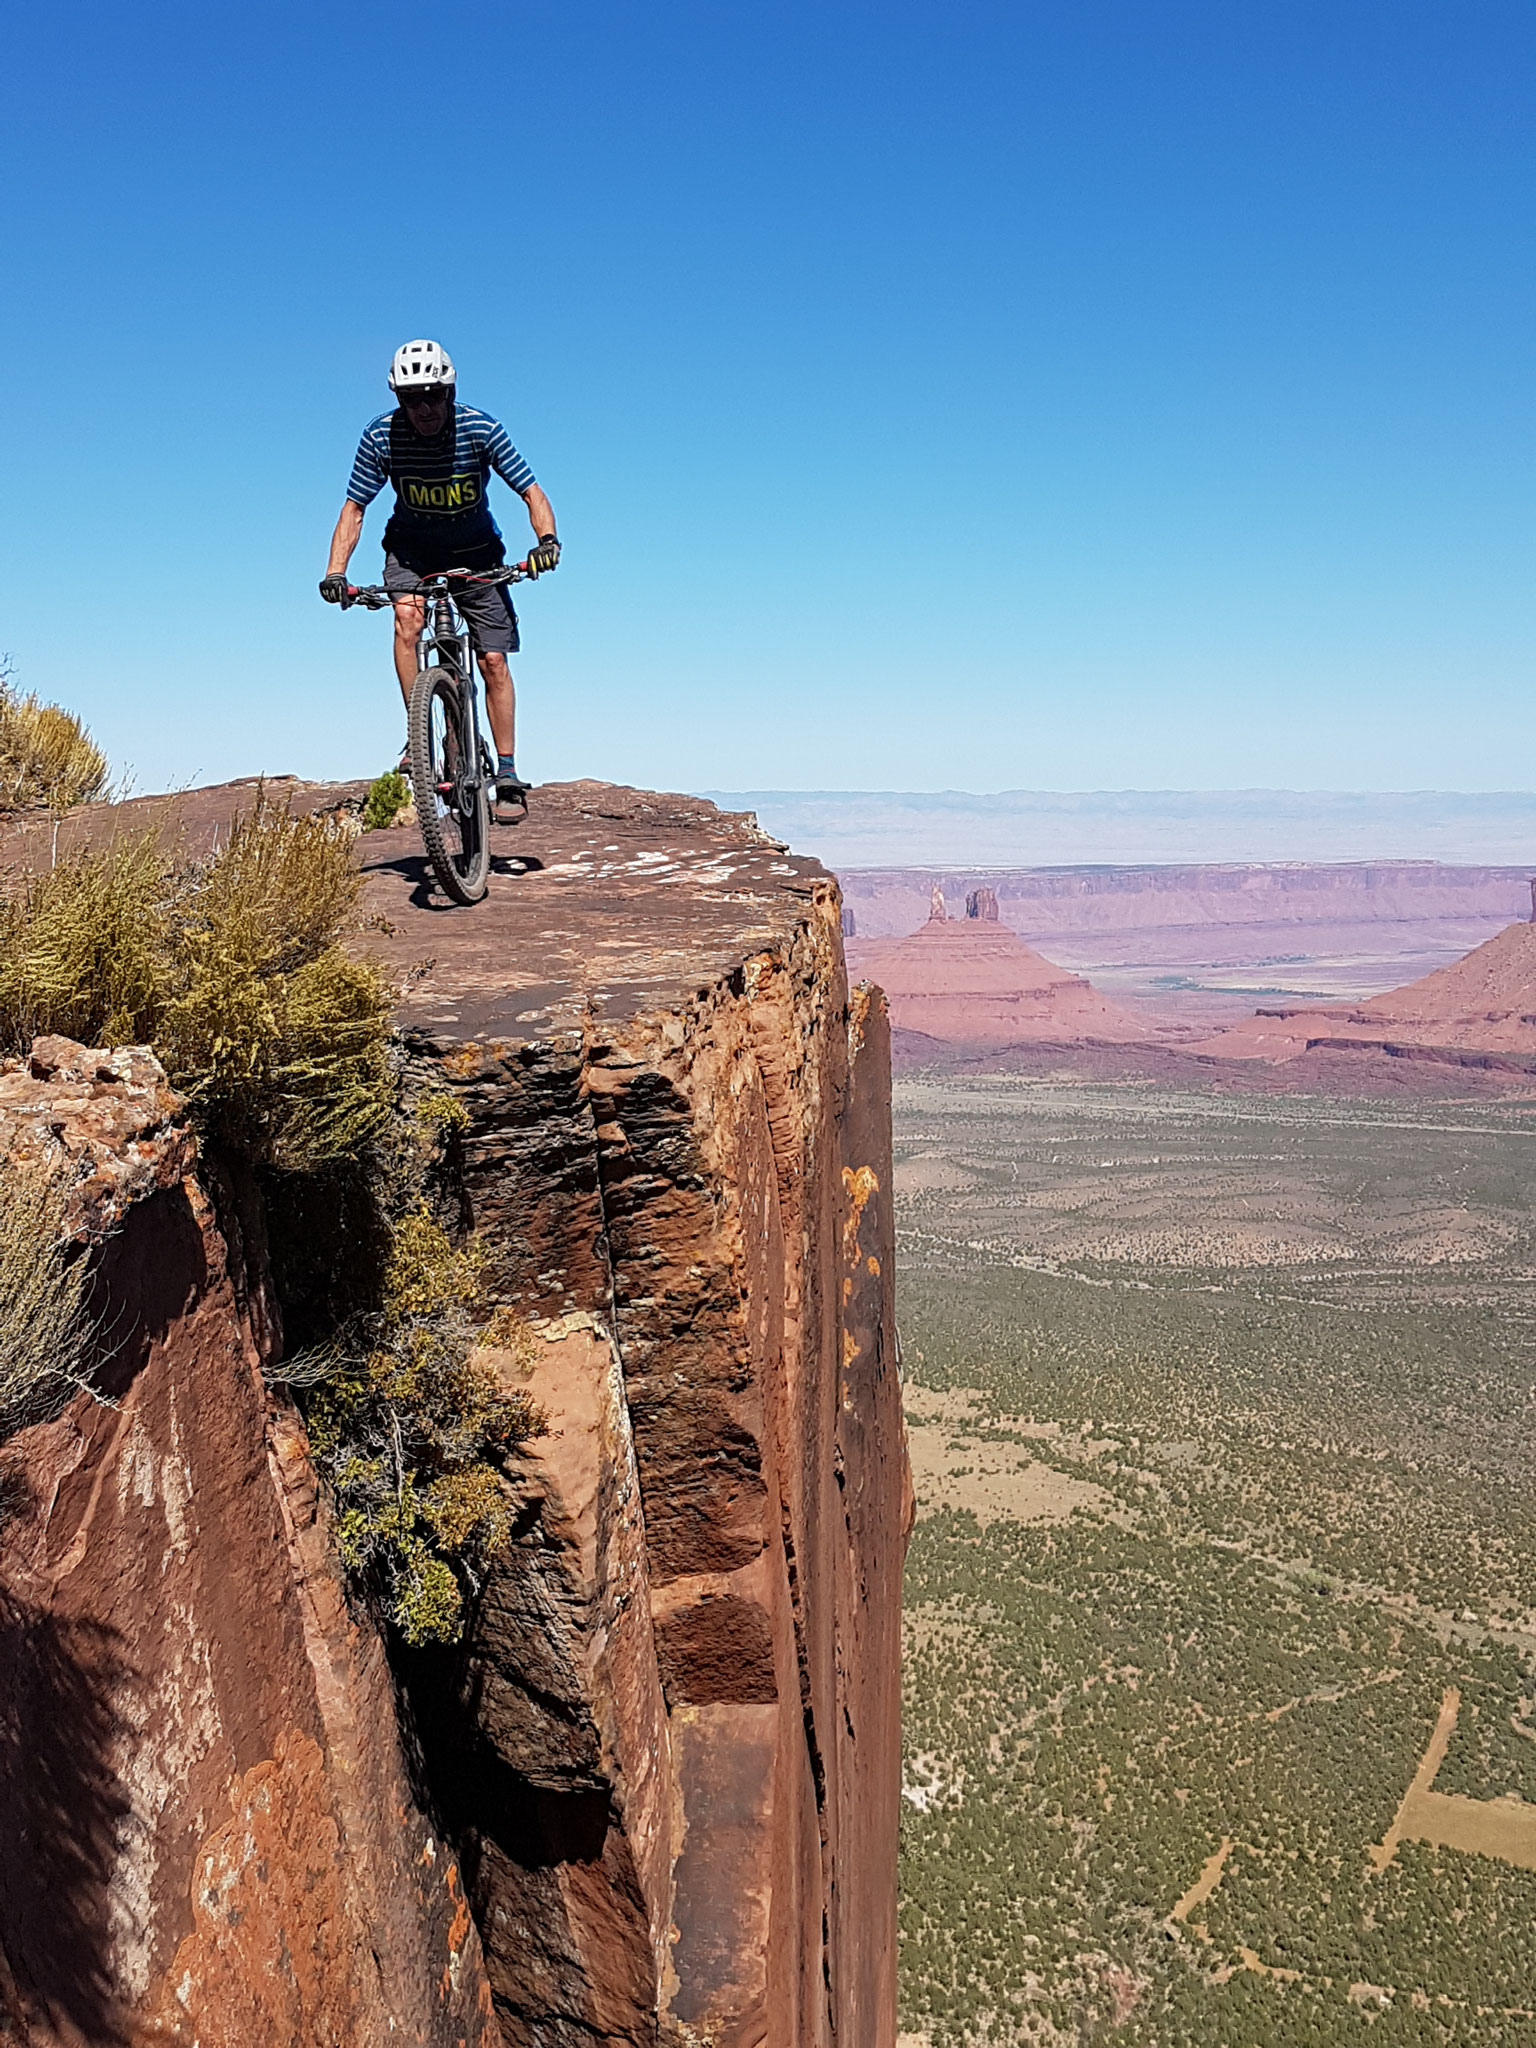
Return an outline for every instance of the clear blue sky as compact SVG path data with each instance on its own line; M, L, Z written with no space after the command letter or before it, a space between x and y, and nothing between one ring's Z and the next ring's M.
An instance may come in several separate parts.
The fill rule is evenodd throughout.
M1534 781L1536 13L1529 0L1008 0L1008 4L423 6L66 4L13 10L7 25L0 280L8 389L0 417L0 637L26 685L79 707L141 789L250 772L373 773L400 743L384 619L324 609L314 592L353 450L401 338L435 334L459 360L462 396L502 416L558 509L567 559L526 598L519 761L536 780L583 773L681 788L1525 787ZM383 512L375 507L356 565L375 576ZM506 530L521 539L521 507L496 486Z

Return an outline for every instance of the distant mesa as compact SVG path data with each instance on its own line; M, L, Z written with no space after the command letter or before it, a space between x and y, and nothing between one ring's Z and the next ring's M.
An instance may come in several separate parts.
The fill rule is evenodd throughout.
M1385 1051L1426 1058L1434 1054L1506 1056L1513 1066L1536 1060L1536 922L1513 923L1458 960L1417 980L1358 1004L1260 1010L1252 1017L1189 1049L1231 1059L1291 1060L1311 1051Z
M1029 1041L1076 1042L1089 1039L1129 1042L1145 1040L1148 1029L1139 1019L1100 995L1085 978L1068 972L1036 952L999 920L996 894L985 886L968 893L964 919L949 917L941 887L932 888L930 918L918 931L898 940L853 941L847 948L851 972L884 988L896 1028L962 1048L991 1049Z

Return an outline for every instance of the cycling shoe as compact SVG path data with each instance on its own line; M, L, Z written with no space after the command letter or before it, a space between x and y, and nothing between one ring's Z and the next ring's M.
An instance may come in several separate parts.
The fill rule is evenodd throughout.
M527 798L531 785L515 775L497 775L491 786L491 815L494 822L506 825L521 823L527 814Z

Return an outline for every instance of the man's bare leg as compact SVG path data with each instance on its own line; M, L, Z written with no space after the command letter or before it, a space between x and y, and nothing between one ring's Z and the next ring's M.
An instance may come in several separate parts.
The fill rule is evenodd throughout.
M417 672L417 643L424 621L424 600L414 595L393 600L395 624L393 650L395 667L402 695L408 710L412 688Z
M498 756L511 757L515 751L515 688L506 656L498 652L481 652L478 657L481 673L484 680L488 717Z

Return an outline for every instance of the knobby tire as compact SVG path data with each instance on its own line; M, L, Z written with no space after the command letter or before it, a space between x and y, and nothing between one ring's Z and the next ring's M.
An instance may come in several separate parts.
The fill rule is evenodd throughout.
M453 779L449 768L461 743L460 722L462 715L459 678L453 671L432 666L419 672L412 689L409 710L410 767L413 796L425 850L440 886L452 901L469 906L479 901L486 892L490 858L489 797L483 774L477 775L473 799L465 811L440 796L438 783Z

